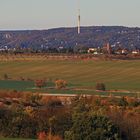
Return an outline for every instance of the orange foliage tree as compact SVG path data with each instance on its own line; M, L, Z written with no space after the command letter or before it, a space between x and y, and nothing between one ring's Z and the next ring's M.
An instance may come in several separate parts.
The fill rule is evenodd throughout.
M58 79L60 80L56 80L55 83L57 89L61 89L66 87L67 83L65 80Z
M47 134L44 132L39 132L38 135L38 140L62 140L62 138L60 136L56 135Z
M41 88L46 86L46 84L45 80L35 80L35 85L37 88Z

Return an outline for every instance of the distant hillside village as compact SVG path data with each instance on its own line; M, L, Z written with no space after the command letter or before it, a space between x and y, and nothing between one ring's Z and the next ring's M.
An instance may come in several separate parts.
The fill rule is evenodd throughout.
M81 27L81 33L77 35L77 28L61 28L46 30L21 31L0 31L0 52L3 53L57 53L81 53L102 54L117 54L121 55L134 54L140 54L140 28L132 28L117 26L94 26L92 27Z
M120 47L114 48L108 43L101 48L90 48L86 51L89 53L98 54L114 54L118 55L116 54L120 55L135 54L140 54L140 49L139 48L131 50L128 50L130 49Z
M131 49L131 50L126 48L118 47L113 47L108 43L103 46L104 47L90 48L86 47L76 46L72 48L64 48L63 46L56 48L42 48L44 49L40 48L36 49L28 48L19 48L21 47L13 48L9 48L6 46L2 48L0 48L0 53L7 53L16 54L33 53L65 53L84 54L88 53L86 54L92 54L96 55L103 54L114 55L112 54L117 55L122 55L133 54L140 55L140 50L139 48L135 49Z

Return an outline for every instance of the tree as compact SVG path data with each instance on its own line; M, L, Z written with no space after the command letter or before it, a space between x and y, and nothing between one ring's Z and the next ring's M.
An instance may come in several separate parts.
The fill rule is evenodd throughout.
M97 83L95 89L96 87L96 91L97 90L105 91L106 89L105 84L103 83Z
M119 134L119 130L117 126L112 123L106 116L100 115L96 115L88 106L87 108L87 104L81 103L80 104L78 103L77 107L74 108L74 111L72 115L72 124L71 128L67 131L65 131L65 140L119 140L120 138Z
M35 81L35 85L37 88L41 88L46 86L46 84L45 80L37 80Z
M49 133L49 139L51 140L52 138L51 139L52 135L52 131L53 125L54 125L56 121L56 117L54 116L50 118L49 119L49 124L50 128Z
M90 115L86 113L78 113L73 119L73 124L70 130L65 132L65 140L108 140L119 140L119 133L118 129L107 117L103 116Z
M61 89L66 87L67 83L65 80L58 79L60 80L56 80L55 83L57 89Z
M22 99L24 102L24 103L32 105L38 105L42 104L42 95L41 95L37 93L25 93L22 98Z
M52 134L50 139L50 134L47 135L45 132L39 132L38 135L38 140L62 140L62 138L60 136L56 135L53 136Z
M47 134L43 131L44 132L39 132L38 135L38 140L47 140Z
M50 107L54 108L57 107L62 107L63 105L60 99L54 98L50 98L47 102L47 106Z
M6 74L4 74L3 78L4 76L4 80L7 80L8 79L8 75Z
M119 106L124 106L125 108L128 104L128 103L125 97L122 97L119 101Z

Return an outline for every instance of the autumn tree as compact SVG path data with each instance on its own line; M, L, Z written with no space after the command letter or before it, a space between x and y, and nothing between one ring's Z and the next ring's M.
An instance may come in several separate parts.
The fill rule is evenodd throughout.
M119 101L119 106L124 106L125 108L128 104L128 103L125 97L122 97Z
M6 80L8 79L8 75L6 74L3 75L5 81Z
M44 80L35 80L35 86L38 88L42 88L46 86L46 81Z
M65 80L58 79L60 80L56 80L55 83L57 89L61 89L66 87L67 83Z
M38 140L62 140L62 138L60 136L56 135L51 135L51 137L50 139L50 135L45 133L46 132L39 132L38 135Z
M97 90L105 91L106 89L105 84L103 83L97 83L95 89L96 87L96 91Z
M43 131L44 132L39 132L38 135L38 140L47 140L47 134Z
M65 140L108 140L119 140L121 139L119 134L119 130L117 126L112 123L107 117L102 115L98 115L93 112L88 105L82 102L80 104L80 101L76 107L75 107L73 112L72 115L72 124L71 128L67 131L65 131Z

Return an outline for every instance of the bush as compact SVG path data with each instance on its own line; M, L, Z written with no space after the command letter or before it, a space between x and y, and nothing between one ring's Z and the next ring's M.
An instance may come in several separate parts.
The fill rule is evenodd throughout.
M97 83L95 89L96 87L96 91L97 90L105 91L106 89L105 84L103 83Z
M47 102L47 106L50 107L55 107L62 106L62 104L61 100L60 100L56 98L57 99L54 98L52 99L51 99Z
M56 135L54 136L50 134L46 134L45 132L40 132L38 135L38 140L62 140L62 138L60 136Z
M67 83L65 80L63 80L59 79L61 80L56 80L55 83L57 89L61 89L66 87Z
M125 97L123 97L119 100L119 104L117 105L122 106L128 106L128 103Z
M38 135L38 140L47 140L47 136L45 132L39 132Z
M37 80L35 81L35 85L37 88L41 88L46 86L46 82L43 80Z
M69 130L70 131L65 131L65 140L117 140L121 139L119 134L119 130L117 126L112 123L107 117L103 116L92 115L84 112L80 113L77 113L73 115L72 120L73 121L72 126Z
M4 80L5 80L9 79L7 74L4 74L3 78L4 76Z

